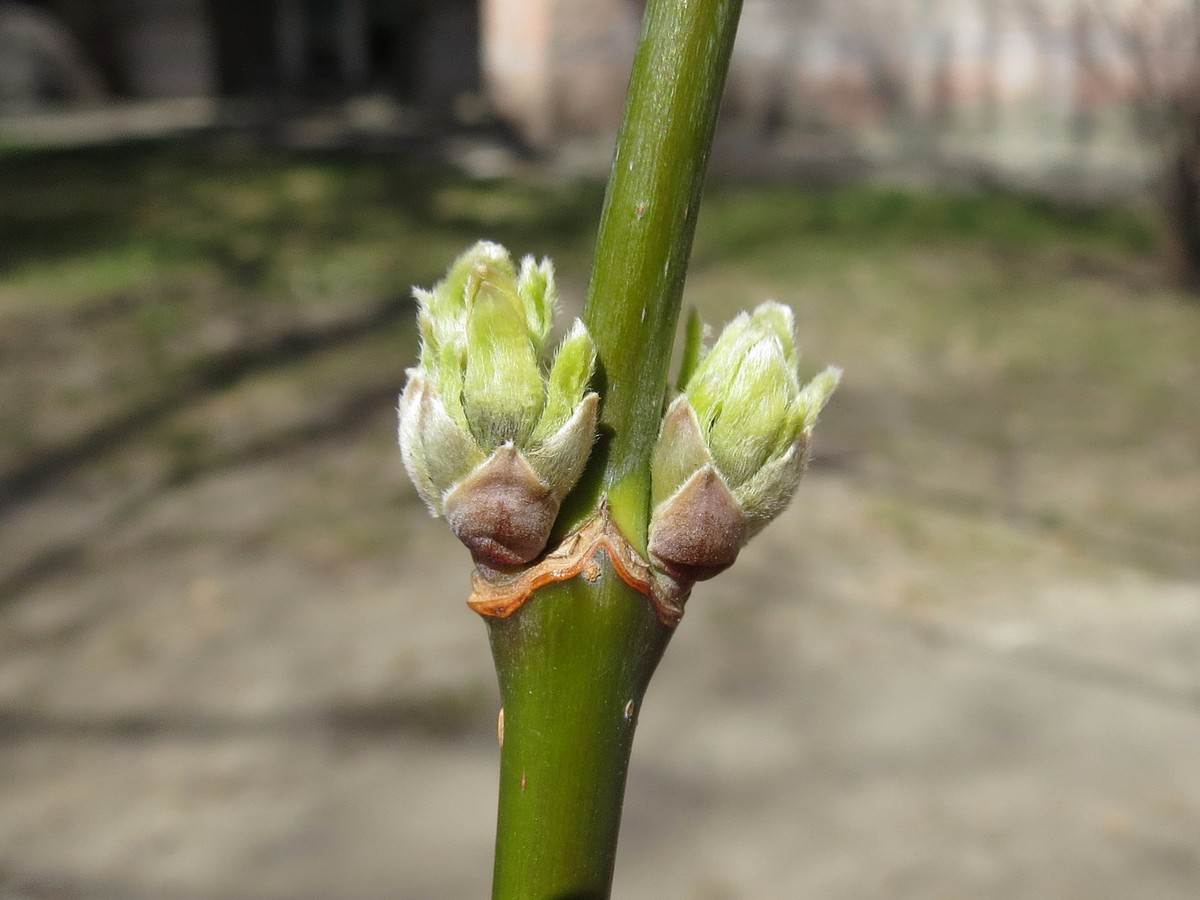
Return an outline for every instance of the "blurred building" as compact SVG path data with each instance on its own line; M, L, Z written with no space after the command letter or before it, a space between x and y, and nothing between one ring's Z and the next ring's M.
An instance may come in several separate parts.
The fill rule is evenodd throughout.
M432 112L448 111L459 94L479 91L479 12L476 0L186 0L0 0L0 110L12 111L104 94L139 99L269 96L301 103L340 99L365 92L383 92Z
M0 112L20 111L47 102L93 98L268 97L294 108L369 93L386 97L436 120L491 112L536 147L574 136L608 135L619 121L643 0L0 0ZM1111 166L1161 137L1171 104L1196 80L1200 52L1200 0L746 0L727 92L724 125L762 142L833 135L857 145L913 153L945 152L1017 168Z

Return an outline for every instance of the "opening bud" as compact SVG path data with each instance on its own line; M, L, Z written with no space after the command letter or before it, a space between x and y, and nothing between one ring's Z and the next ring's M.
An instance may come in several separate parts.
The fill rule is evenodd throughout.
M685 598L693 582L711 577L733 564L742 546L790 503L805 468L813 425L840 379L841 371L831 366L803 387L797 377L798 357L790 308L767 301L750 314L742 313L729 323L706 355L699 344L702 328L690 328L685 358L697 360L681 380L681 393L668 408L652 457L652 514L649 536L650 557L671 588Z
M417 489L433 515L443 515L479 565L495 568L526 564L543 551L561 502L581 475L594 442L599 396L587 391L596 360L591 336L578 320L560 346L548 371L543 361L557 300L552 263L525 257L518 272L504 247L481 241L460 256L433 290L413 289L419 306L421 345L419 365L408 372L408 382L401 397L399 435L403 461Z

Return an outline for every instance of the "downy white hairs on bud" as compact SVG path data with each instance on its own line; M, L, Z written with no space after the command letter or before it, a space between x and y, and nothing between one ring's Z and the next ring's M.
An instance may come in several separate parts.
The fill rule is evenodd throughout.
M545 547L561 503L581 475L594 442L599 397L586 390L595 366L595 348L585 326L577 320L558 348L548 372L543 362L557 298L552 263L525 257L518 272L508 252L497 243L479 242L459 257L432 291L413 289L419 306L421 345L419 366L408 371L408 381L400 400L399 438L404 463L419 493L434 516L444 515L456 535L470 550L477 565L491 569L518 566L534 560Z
M652 515L649 532L649 552L659 581L657 589L683 602L695 581L709 578L733 564L745 543L785 508L795 493L806 463L813 425L840 379L841 371L831 366L802 388L797 375L798 358L791 310L777 303L767 301L750 314L742 313L728 324L706 356L702 346L702 328L689 327L679 394L668 408L652 457Z

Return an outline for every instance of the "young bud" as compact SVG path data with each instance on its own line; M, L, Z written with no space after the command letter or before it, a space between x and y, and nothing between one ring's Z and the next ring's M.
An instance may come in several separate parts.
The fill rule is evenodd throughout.
M796 374L797 359L792 314L787 307L768 301L749 315L743 312L726 327L711 350L680 383L683 393L670 404L652 458L652 515L648 545L652 561L683 596L694 581L709 578L731 565L745 542L783 510L795 492L804 469L813 427L820 411L838 383L840 370L830 367L802 389Z
M443 515L480 565L503 568L529 562L543 550L562 501L582 473L594 440L599 398L586 390L595 366L595 349L586 328L578 320L562 343L548 374L542 365L556 301L553 269L548 259L539 264L526 257L518 274L507 251L498 245L481 241L461 256L432 291L415 290L422 341L420 364L408 372L409 380L401 397L399 437L403 459L418 491L433 515Z

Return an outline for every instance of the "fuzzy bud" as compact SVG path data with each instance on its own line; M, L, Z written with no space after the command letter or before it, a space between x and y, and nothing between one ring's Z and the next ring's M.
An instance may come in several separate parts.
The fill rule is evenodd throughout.
M812 430L820 411L839 382L841 371L831 366L802 388L795 373L798 361L791 310L770 301L728 323L708 355L703 355L668 409L652 457L652 515L649 538L650 557L659 571L684 595L693 582L711 577L733 563L745 542L782 511L795 493L806 463ZM700 329L690 329L689 340L697 343L684 356L701 357Z
M517 271L506 249L494 243L480 242L459 257L432 291L413 289L420 308L421 349L419 366L408 371L408 382L400 400L399 438L404 463L420 495L434 516L443 515L479 564L491 568L516 566L530 561L543 551L561 502L582 473L594 440L599 396L586 392L595 364L595 349L586 328L578 320L563 340L547 373L543 362L556 302L553 269L548 259L539 264L527 256Z

